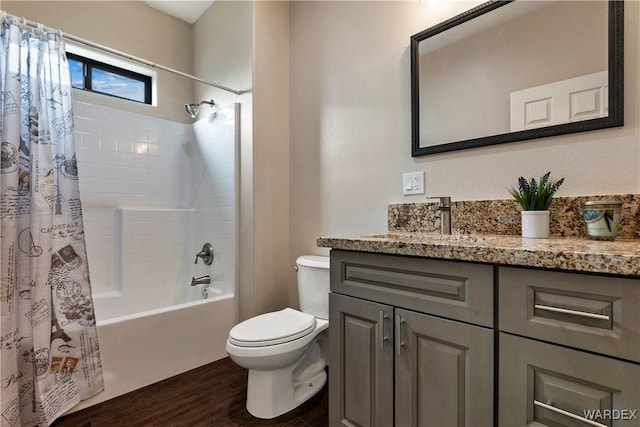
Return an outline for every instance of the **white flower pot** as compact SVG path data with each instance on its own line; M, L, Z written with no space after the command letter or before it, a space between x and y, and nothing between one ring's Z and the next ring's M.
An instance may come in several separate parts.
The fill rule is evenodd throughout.
M522 236L524 238L549 238L550 211L546 210L544 211L521 211Z

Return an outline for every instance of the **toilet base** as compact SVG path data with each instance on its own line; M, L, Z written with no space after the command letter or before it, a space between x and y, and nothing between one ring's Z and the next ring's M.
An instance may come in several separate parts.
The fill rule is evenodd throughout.
M328 379L325 369L326 363L326 358L322 356L320 347L317 342L313 342L298 362L288 367L276 370L249 370L247 390L247 400L246 407L250 414L260 419L271 419L290 411L300 405L320 391Z

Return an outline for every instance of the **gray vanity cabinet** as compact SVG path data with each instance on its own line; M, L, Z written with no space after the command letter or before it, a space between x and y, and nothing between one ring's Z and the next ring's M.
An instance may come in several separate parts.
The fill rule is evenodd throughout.
M463 319L492 323L493 268L487 265L431 260L408 257L338 251L333 250L331 256L330 333L329 358L329 426L435 426L493 426L494 334L493 329L440 317L448 308Z
M393 333L390 319L393 319L393 307L386 305L331 293L330 298L329 359L329 386L330 426L393 426Z
M638 331L640 323L640 280L634 278L616 277L559 271L550 271L500 266L499 271L499 292L501 308L499 319L500 330L520 335L633 361L640 362L640 335Z
M640 339L637 328L640 323L640 279L507 267L499 267L500 328L499 347L499 426L527 425L536 426L640 426Z
M595 426L639 426L640 392L640 365L500 332L499 405L499 426L568 426L572 427Z
M590 243L574 241L577 248L566 252L542 245L536 250L505 237L517 247L513 250L489 249L483 244L475 248L440 245L433 251L441 257L486 261L494 260L497 254L521 265L507 265L423 257L433 249L428 243L424 248L414 241L377 241L371 250L409 252L415 256L360 252L370 246L355 246L350 239L346 245L354 250L332 249L330 263L329 426L404 426L586 427L640 427L640 277L632 264L628 274L607 274L603 271L624 272L617 263L637 261L637 254L625 246L607 246L607 254L590 250ZM607 269L607 259L612 259L616 268ZM571 270L593 268L594 272Z
M397 308L395 312L395 426L491 426L493 422L493 331L488 329Z

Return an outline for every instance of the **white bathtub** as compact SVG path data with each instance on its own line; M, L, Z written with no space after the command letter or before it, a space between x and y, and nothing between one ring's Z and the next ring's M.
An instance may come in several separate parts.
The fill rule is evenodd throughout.
M217 360L226 357L225 345L229 331L237 321L237 304L233 294L223 294L215 297L123 316L97 322L99 341L105 385L105 391L79 404L68 412L74 412Z
M225 346L229 331L237 322L237 264L239 157L239 104L230 105L186 128L182 124L76 102L74 106L77 137L81 143L100 140L119 141L123 132L125 152L113 152L113 144L100 144L100 150L92 156L79 156L80 187L84 198L83 212L91 281L106 390L72 409L76 411L225 357ZM137 135L149 143L142 144L143 152L134 155L141 160L126 168L126 174L99 175L93 161L110 165L115 155L131 156L127 142ZM213 264L194 263L195 256L206 242L214 246ZM191 278L210 275L209 299L202 299L202 285L191 286Z

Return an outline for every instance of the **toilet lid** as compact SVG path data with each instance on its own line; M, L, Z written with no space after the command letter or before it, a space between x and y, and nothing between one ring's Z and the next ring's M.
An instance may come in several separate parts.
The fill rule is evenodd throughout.
M280 311L263 314L244 321L232 328L229 334L229 341L235 345L245 347L252 347L273 345L291 341L303 337L315 329L315 317L311 315L290 308L286 308Z

